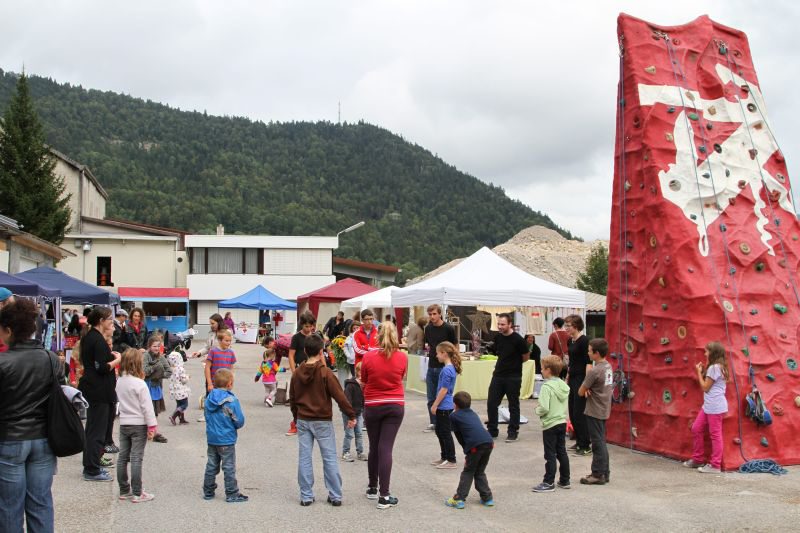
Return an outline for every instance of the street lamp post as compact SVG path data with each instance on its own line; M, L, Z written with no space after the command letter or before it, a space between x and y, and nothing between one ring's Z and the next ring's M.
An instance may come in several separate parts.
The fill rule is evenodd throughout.
M361 221L343 230L339 231L336 235L337 238L342 234L350 232L355 230L365 225L365 221Z

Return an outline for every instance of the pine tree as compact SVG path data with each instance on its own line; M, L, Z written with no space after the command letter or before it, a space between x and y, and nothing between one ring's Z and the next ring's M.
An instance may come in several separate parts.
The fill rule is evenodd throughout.
M606 295L608 282L608 251L601 243L593 248L587 260L584 271L579 274L576 284L578 289L591 292L598 294Z
M58 244L62 242L70 220L69 195L65 195L65 185L63 179L54 174L55 161L46 146L43 127L34 108L28 85L27 76L23 73L18 80L15 93L11 99L0 124L0 213L16 220L22 225L24 230L48 241Z

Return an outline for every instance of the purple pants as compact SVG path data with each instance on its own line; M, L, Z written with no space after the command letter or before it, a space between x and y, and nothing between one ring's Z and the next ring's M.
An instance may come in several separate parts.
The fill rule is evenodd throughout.
M692 460L698 463L705 463L705 433L707 428L710 436L712 448L710 463L713 468L721 468L723 454L722 423L724 414L706 414L701 408L691 429L693 436L693 451Z
M392 466L392 454L393 446L404 416L404 406L397 404L382 404L384 405L368 406L364 408L364 418L369 438L368 473L369 487L380 487L380 496L388 496L390 492L390 482Z

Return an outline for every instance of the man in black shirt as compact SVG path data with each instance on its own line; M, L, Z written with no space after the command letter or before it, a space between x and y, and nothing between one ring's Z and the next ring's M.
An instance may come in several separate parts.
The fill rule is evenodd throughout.
M506 442L515 442L518 437L520 414L520 404L519 399L522 381L522 371L523 363L529 360L529 349L525 341L518 333L514 332L511 315L507 313L501 313L498 318L498 329L500 333L495 338L495 353L498 357L488 393L487 407L489 420L487 426L489 432L494 439L499 436L498 425L498 409L504 396L508 399L510 418Z
M345 324L343 311L339 311L335 317L331 317L324 327L322 332L324 337L329 341L342 334Z
M458 345L454 328L443 321L441 305L436 304L430 304L427 309L427 313L429 318L429 322L424 331L424 342L428 347L428 368L426 376L426 385L428 412L430 420L430 424L425 428L424 432L431 432L435 430L435 415L431 414L430 410L436 398L439 376L440 371L444 365L437 360L436 353L436 348L439 343L446 341Z

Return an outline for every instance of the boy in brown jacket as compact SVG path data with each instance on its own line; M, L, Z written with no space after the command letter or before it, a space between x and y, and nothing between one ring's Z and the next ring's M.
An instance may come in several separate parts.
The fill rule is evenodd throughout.
M342 496L342 483L338 463L334 428L332 420L332 407L331 398L335 400L342 412L349 418L348 427L353 428L356 423L355 412L346 398L337 378L325 364L323 360L323 340L313 335L306 338L304 348L308 359L296 368L291 380L291 393L290 406L297 423L297 432L299 448L298 477L300 488L300 506L309 506L315 501L313 490L314 478L312 456L314 440L318 442L323 460L324 479L328 494L327 502L336 507L341 506Z

